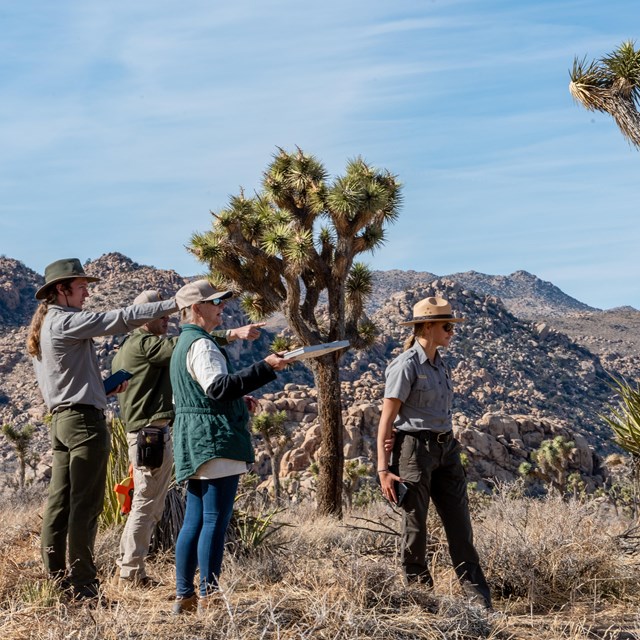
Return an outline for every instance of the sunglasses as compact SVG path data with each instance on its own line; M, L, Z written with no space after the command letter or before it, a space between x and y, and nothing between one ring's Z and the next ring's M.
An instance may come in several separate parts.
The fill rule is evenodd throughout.
M225 300L221 298L215 298L211 300L202 301L201 304L211 304L215 306L217 306L224 302Z
M454 329L454 323L448 322L441 326L446 333L453 333Z

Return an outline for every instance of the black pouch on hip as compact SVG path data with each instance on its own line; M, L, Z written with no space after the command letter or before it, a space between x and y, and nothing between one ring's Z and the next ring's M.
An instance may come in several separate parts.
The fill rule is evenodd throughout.
M164 452L164 439L165 434L163 428L150 427L146 427L138 430L137 441L137 451L136 462L138 467L145 467L151 469L159 468L162 465Z

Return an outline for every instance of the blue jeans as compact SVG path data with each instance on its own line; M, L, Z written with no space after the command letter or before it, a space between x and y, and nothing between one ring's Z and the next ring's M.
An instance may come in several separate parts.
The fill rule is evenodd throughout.
M218 578L220 574L224 549L226 531L230 521L239 480L239 474L210 480L188 480L186 510L183 524L176 543L176 596L191 596L195 593L194 583L196 568L200 573L200 595L205 596L218 588Z

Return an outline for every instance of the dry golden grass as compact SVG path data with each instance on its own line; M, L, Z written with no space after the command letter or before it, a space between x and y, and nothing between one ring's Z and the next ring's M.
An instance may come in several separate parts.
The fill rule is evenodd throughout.
M460 591L435 528L434 592L402 587L396 556L400 519L386 504L378 503L350 515L342 522L317 517L307 503L280 512L278 519L291 525L280 529L269 546L241 556L226 555L223 573L223 602L205 615L170 616L169 612L173 593L174 570L171 554L158 555L149 562L149 573L165 583L154 591L119 590L113 580L119 531L113 528L100 534L97 545L97 560L103 574L105 608L68 603L44 575L39 555L40 504L24 504L3 510L0 519L0 535L5 544L0 552L0 637L7 640L47 639L104 640L262 640L316 639L321 640L375 640L568 639L606 638L613 640L640 638L640 573L637 559L624 554L616 545L615 535L626 523L612 521L593 503L583 505L553 500L534 501L502 492L479 508L474 517L477 540L492 588L504 597L496 597L496 609L505 615L488 616L485 611L467 602Z

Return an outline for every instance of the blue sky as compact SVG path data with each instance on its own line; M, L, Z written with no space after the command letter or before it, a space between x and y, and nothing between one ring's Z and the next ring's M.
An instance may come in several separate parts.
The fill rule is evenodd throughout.
M626 0L580 0L366 1L307 3L291 0L231 3L158 1L3 1L0 6L3 35L0 46L0 252L42 273L46 264L61 257L94 258L118 250L138 262L193 275L203 269L184 249L192 232L209 228L209 210L221 208L240 185L253 192L277 146L292 150L296 145L322 159L331 175L340 174L348 159L359 156L398 175L404 186L404 205L398 222L389 229L387 245L368 260L373 268L426 270L439 274L470 270L505 275L522 268L552 282L577 299L600 308L640 304L639 152L630 147L609 117L579 108L568 93L568 71L575 55L598 59L628 39L640 41L640 4Z

